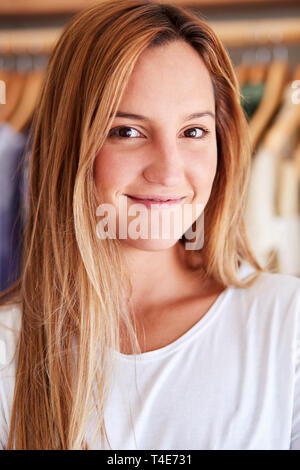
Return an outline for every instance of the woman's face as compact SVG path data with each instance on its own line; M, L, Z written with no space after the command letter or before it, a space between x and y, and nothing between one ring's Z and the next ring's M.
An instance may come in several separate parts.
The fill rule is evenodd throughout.
M96 188L102 195L101 201L112 206L116 211L116 236L121 242L143 250L160 250L169 248L174 245L183 234L200 215L209 198L217 167L217 149L215 125L215 105L213 87L208 71L198 53L188 44L182 41L176 41L167 45L145 50L136 64L108 136L96 158L94 170ZM137 206L131 207L139 202L131 196L143 198L158 197L184 198L176 203L153 203L143 201ZM167 238L163 235L162 226L167 220L171 221L171 237ZM136 238L135 232L144 233L147 228L147 238ZM184 204L191 217L184 215ZM124 236L124 219L126 223L126 232ZM160 223L158 237L156 230ZM135 208L142 211L131 212ZM123 235L119 231L121 223Z

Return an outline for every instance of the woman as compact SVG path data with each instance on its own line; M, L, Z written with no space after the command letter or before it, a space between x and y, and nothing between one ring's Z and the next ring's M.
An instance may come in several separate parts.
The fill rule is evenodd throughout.
M291 276L267 273L254 258L246 236L243 215L249 172L250 150L247 126L240 104L238 84L230 60L217 36L203 20L182 8L147 0L106 1L76 16L65 29L53 52L33 126L30 178L30 205L25 237L21 279L2 295L1 315L2 362L0 388L0 439L3 449L269 449L300 448L300 425L299 368L296 357L300 280ZM173 231L163 236L162 228L168 217ZM192 218L184 218L184 207L191 209Z

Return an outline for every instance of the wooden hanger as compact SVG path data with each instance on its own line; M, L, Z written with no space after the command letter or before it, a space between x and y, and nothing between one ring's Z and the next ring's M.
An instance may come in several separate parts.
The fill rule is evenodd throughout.
M300 140L293 154L293 157L292 157L295 163L297 173L299 182L300 180Z
M4 80L2 81L7 82L8 77L6 76L8 75L7 71L1 68L0 69L0 80Z
M277 215L283 217L296 216L299 212L299 176L296 161L293 154L292 158L288 155L282 155L279 161L278 176L278 181L276 191L276 201Z
M250 121L260 104L264 93L264 83L267 71L270 54L266 55L267 49L263 49L264 55L261 54L262 50L260 47L256 52L252 51L246 51L243 55L242 65L246 65L247 69L243 77L243 83L241 89L241 103L248 121Z
M266 128L277 109L281 101L284 88L286 84L288 75L288 61L278 59L273 61L272 61L268 69L265 85L265 90L260 104L249 123L249 128L253 150L255 149Z
M266 63L261 62L257 62L251 66L248 72L248 82L254 84L260 84L264 82L267 74L267 71L268 67Z
M238 80L240 89L242 88L247 81L249 66L250 65L245 62L240 62L235 68L235 72Z
M7 72L3 69L0 68L0 73L1 91L1 97L2 99L3 85L4 82L4 99L5 101L0 100L0 115L1 117L1 113L5 108L7 101L7 92L8 76Z
M269 129L264 138L262 143L263 147L267 149L274 154L275 154L286 148L291 140L295 138L300 122L300 104L296 105L293 101L293 94L294 90L291 85L294 80L300 79L300 67L297 65L291 78L286 85L284 90L282 104L275 121L271 128Z
M26 79L26 75L24 73L16 72L12 71L6 74L6 101L5 105L0 105L0 122L6 122L10 117L16 109L21 98L24 88Z
M27 76L24 89L20 100L17 107L13 113L8 120L8 123L18 132L22 132L27 126L31 119L35 109L37 101L39 97L44 79L45 74L44 70L34 70Z
M256 53L256 57L255 61L251 66L248 73L248 82L254 84L260 84L265 82L267 76L268 68L270 64L270 53L268 49L264 48L259 48Z
M241 89L246 83L259 83L264 80L266 67L264 62L256 59L256 54L252 51L248 51L246 50L243 54L241 62L237 65L235 69L239 83Z

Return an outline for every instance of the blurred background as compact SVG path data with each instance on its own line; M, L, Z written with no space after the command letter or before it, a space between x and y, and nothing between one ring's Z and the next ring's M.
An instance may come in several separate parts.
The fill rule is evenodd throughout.
M184 5L210 23L221 39L233 62L240 85L241 103L248 121L252 145L252 167L246 211L246 219L248 234L256 256L273 271L300 276L300 60L300 0L171 0L164 2ZM30 125L42 84L49 55L65 24L79 11L102 0L0 0L0 291L9 286L19 275L22 234L26 221L28 206L28 166L30 162L30 145L26 147Z

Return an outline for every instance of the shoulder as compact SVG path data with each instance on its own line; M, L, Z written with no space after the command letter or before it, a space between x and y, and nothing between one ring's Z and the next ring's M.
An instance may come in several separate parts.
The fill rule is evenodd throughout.
M266 301L269 299L285 303L285 302L289 303L291 300L300 301L300 278L296 277L292 275L266 272L261 272L253 284L243 290L249 295L257 298L262 297Z
M282 301L289 301L291 298L300 299L300 278L292 275L286 274L266 272L261 272L254 283L247 288L243 289L248 295L261 296L262 294L266 298L276 298ZM247 263L243 263L239 270L239 278L245 280L250 279L252 275L256 273L253 267Z
M15 304L0 305L0 366L8 365L13 358L15 352L21 326L21 304L17 303L13 303Z
M264 331L266 335L272 332L278 331L278 335L288 334L293 341L300 338L300 278L291 275L278 273L262 272L254 282L248 287L243 288L237 287L230 288L231 293L230 297L231 307L237 317L247 324L247 326ZM251 278L252 272L248 271L242 274L240 278Z

